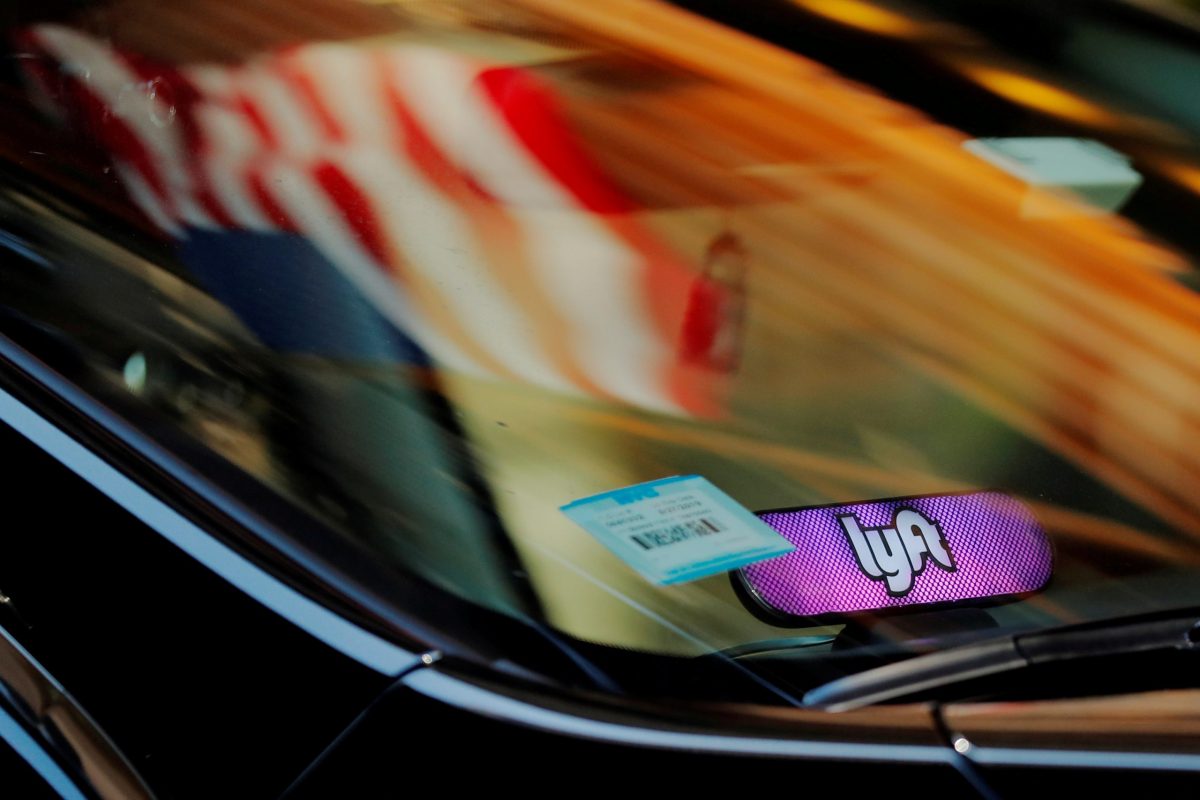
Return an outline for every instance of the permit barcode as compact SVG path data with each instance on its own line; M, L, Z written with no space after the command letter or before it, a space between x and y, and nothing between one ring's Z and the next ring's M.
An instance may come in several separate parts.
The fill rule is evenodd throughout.
M742 505L700 475L671 476L579 499L561 507L564 513L650 581L665 586L696 580L791 552L795 547Z
M630 538L645 550L651 550L685 541L708 536L724 531L725 527L714 519L705 517L694 520L685 521L668 527L646 532L632 534Z

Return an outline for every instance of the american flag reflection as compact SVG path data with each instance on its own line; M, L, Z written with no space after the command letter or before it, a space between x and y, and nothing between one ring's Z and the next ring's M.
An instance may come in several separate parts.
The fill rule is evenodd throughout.
M46 112L91 134L108 152L129 196L159 230L183 242L206 230L302 235L381 313L444 367L675 413L712 413L715 407L712 376L734 368L730 340L741 320L736 292L709 281L635 219L636 206L594 163L566 125L551 90L528 71L425 45L308 44L260 56L243 64L166 66L114 48L70 27L42 25L23 32L23 48L39 57L22 61L35 97ZM270 278L282 290L292 278L283 264ZM237 279L238 263L222 264L226 279Z

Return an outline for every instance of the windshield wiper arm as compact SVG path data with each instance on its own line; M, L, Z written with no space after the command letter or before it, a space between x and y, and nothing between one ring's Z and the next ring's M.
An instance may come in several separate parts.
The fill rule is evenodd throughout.
M829 682L810 690L803 699L805 705L832 711L845 711L985 676L1057 661L1170 649L1189 649L1200 646L1200 608L1171 613L1084 624L990 640L912 658Z

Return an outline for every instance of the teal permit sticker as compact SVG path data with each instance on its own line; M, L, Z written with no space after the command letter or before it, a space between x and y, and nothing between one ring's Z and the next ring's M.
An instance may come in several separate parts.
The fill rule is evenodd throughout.
M795 548L765 523L703 477L692 475L665 478L580 499L561 507L564 513L650 581L666 585L684 582L731 570L791 552Z

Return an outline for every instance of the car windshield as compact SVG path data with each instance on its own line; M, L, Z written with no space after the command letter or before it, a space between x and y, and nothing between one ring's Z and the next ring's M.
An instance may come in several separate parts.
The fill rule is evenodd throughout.
M325 555L365 554L400 585L408 580L533 628L568 650L600 686L636 689L637 677L603 678L622 658L672 666L675 692L720 695L691 674L718 655L787 702L822 681L876 664L890 652L929 652L978 636L1200 604L1200 14L1192 3L905 0L460 1L254 0L45 2L12 4L4 13L8 55L0 82L7 123L0 132L0 333L234 496L267 490L329 531ZM1055 560L1049 583L880 616L764 615L754 586L724 570L673 583L656 580L561 510L581 498L682 474L701 476L749 511L988 491L1020 502L1047 536ZM930 534L913 578L918 587L955 566ZM685 526L652 531L644 550L708 533ZM903 592L875 575L876 608ZM501 632L477 630L515 664Z

